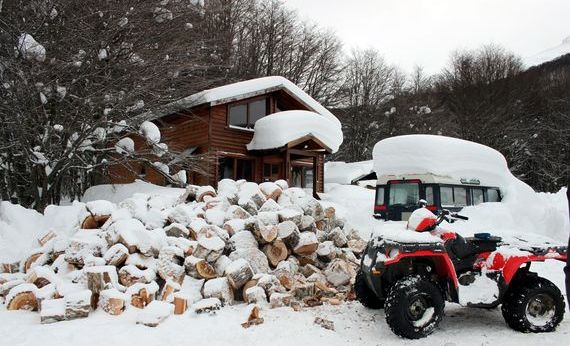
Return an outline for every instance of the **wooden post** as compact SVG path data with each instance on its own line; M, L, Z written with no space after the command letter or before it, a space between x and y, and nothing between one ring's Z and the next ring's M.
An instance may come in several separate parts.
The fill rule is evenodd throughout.
M317 199L318 200L320 199L317 193L317 189L318 189L317 185L319 180L317 178L319 173L318 158L319 157L315 156L313 158L313 197Z
M285 160L284 165L285 173L284 178L290 186L292 186L291 177L291 167L290 152L288 146L285 151Z

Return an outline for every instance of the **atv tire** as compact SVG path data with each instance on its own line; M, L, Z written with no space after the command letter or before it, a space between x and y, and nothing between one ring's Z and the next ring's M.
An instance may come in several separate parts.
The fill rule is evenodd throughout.
M369 288L365 280L364 273L359 270L356 276L354 286L355 295L357 300L364 306L371 309L380 309L384 306L384 301L378 298L374 292Z
M434 283L420 276L408 276L397 281L390 291L386 300L385 307L386 320L389 326L394 333L399 336L410 339L417 339L425 337L432 333L441 321L443 316L445 303L443 295L439 287Z
M563 319L565 307L564 299L559 289L553 283L546 279L539 277L531 277L527 276L513 283L514 286L506 293L502 307L502 314L507 324L513 329L522 332L530 332L537 333L554 331Z

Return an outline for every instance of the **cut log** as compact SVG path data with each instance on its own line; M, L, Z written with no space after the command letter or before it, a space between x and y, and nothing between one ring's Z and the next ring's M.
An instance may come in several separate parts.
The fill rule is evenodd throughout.
M101 291L99 301L99 307L104 311L111 315L120 315L125 310L126 304L125 300L125 295L115 289L109 289Z
M165 234L170 237L175 237L188 238L189 234L189 230L184 225L177 223L173 223L168 226L164 228Z
M257 241L261 244L265 244L273 242L277 238L278 232L278 225L264 224L262 221L258 220L255 227L254 231L254 235L256 236Z
M230 259L235 260L239 258L242 258L248 261L252 268L255 274L260 273L266 273L270 271L269 263L267 258L263 252L257 248L240 248L228 255Z
M258 243L251 231L242 231L235 234L231 237L229 242L232 248L236 250L252 248L258 248Z
M112 246L107 250L103 257L107 265L116 266L114 267L119 267L123 265L127 259L129 255L129 251L124 245L119 243Z
M278 279L282 286L289 290L292 288L295 280L293 274L289 271L285 269L279 269L279 268L274 271L274 274Z
M94 309L97 309L100 293L104 290L111 287L111 275L109 271L96 270L92 267L93 268L89 268L85 271L87 278L87 288L92 292L91 299L91 307Z
M152 301L146 308L139 312L137 319L137 324L140 324L151 327L156 327L173 313L174 307L172 304L160 301Z
M239 232L245 229L245 221L241 219L233 219L225 222L223 226L223 229L228 233L230 237Z
M299 210L291 208L287 208L280 210L278 213L280 222L290 221L292 222L299 227L302 225L303 215L304 217L302 210Z
M280 262L286 259L288 255L288 251L287 247L283 241L279 239L277 239L271 243L264 246L263 251L267 257L272 267L276 267Z
M283 293L287 290L282 286L280 282L276 276L272 274L261 274L257 279L257 285L265 290L266 295L270 297L274 293Z
M216 197L216 193L215 189L211 186L201 186L197 189L196 194L196 201L201 202L203 202L205 196Z
M316 252L318 246L318 242L317 238L315 234L311 232L304 232L300 234L300 239L297 245L293 250L297 255L304 256L308 256Z
M17 273L19 270L20 264L19 262L16 262L12 263L4 263L0 264L0 273Z
M228 208L228 209L225 214L225 221L227 221L237 219L245 220L251 217L251 214L243 208L238 205L233 205Z
M228 281L232 288L237 290L241 288L250 280L251 280L254 274L252 269L248 261L242 258L241 258L234 261L228 265L225 269L225 274Z
M65 301L65 319L70 320L89 317L88 316L91 309L91 297L92 293L88 290L81 290L68 294L64 297Z
M333 242L334 241L326 241L321 243L320 243L317 250L317 255L320 260L325 262L329 262L331 261L338 256L339 251L335 246Z
M253 194L250 198L258 209L265 203L267 199L264 194L260 191L258 191Z
M355 255L360 256L365 251L367 244L366 240L360 239L350 239L347 244L349 248Z
M333 331L335 330L334 326L334 322L320 317L316 317L314 321L314 324L316 324L320 326L325 329Z
M178 198L176 203L177 205L195 201L196 199L196 194L198 190L199 186L193 185L188 185L186 188L185 192L181 195Z
M259 307L255 306L254 306L248 317L247 321L241 324L243 328L248 328L254 325L258 325L264 322L264 319L261 317Z
M248 303L249 304L256 304L267 303L267 297L265 291L262 287L257 286L253 286L244 290L244 301Z
M324 209L324 217L330 219L334 219L335 217L336 212L334 207L328 207Z
M142 309L152 302L154 299L155 294L158 289L158 285L156 283L147 285L139 284L135 285L137 286L133 286L126 292L133 291L135 292L131 294L131 300L130 304L135 307ZM130 290L131 288L135 288L135 290Z
M218 276L224 276L227 267L232 261L225 255L223 255L218 258L214 264L215 269Z
M156 273L153 269L149 268L142 270L133 265L126 265L119 270L119 280L122 285L129 287L136 283L149 283L156 279Z
M188 297L182 294L178 293L177 292L174 296L174 314L176 315L180 315L185 313L188 307Z
M166 281L171 280L181 285L185 275L185 269L183 265L184 261L184 252L179 247L173 246L166 246L161 249L159 254L157 263L158 265L158 273L160 277Z
M24 283L17 286L11 289L5 300L7 304L7 310L28 310L33 311L38 310L38 302L35 293L37 289L36 285Z
M319 202L319 201L312 197L307 197L303 199L302 198L300 205L303 210L305 215L307 215L311 216L317 221L323 220L324 216L324 211L322 206Z
M30 255L26 260L24 266L24 272L27 273L32 267L38 261L37 265L42 265L46 263L48 259L48 256L44 256L44 254L40 252Z
M199 314L206 313L213 313L221 308L222 304L219 298L208 298L207 299L203 299L197 302L192 305L192 309L195 313Z
M43 247L47 242L53 239L57 236L55 232L53 230L49 230L48 232L39 238L38 237L38 241L39 245Z
M298 245L300 238L300 234L299 230L297 226L293 221L287 220L288 221L281 222L278 226L278 236L285 244L289 249L294 249Z
M350 267L346 261L337 258L329 264L324 272L325 277L329 283L336 287L349 284L350 281L353 275L354 270Z
M194 252L193 251L193 256L204 259L208 262L212 263L216 261L222 254L226 244L221 238L217 236L205 237L203 236L198 238L198 243L196 248Z
M197 279L212 279L217 277L216 271L214 267L203 259L192 256L188 256L185 260L184 265L186 273L191 276Z
M342 230L338 227L336 227L328 234L328 238L334 242L335 246L341 248L346 246L348 241L347 237L345 235Z
M301 219L301 223L299 227L299 228L302 232L306 232L308 231L312 232L316 232L317 228L317 226L313 217L308 215L303 215Z
M40 314L40 320L41 324L46 324L53 323L65 320L65 306L66 308L65 300L62 298L58 299L51 299L42 301L41 305Z
M228 279L224 277L225 278L218 278L206 281L203 288L203 294L204 298L217 298L225 305L229 305L233 304L234 300L234 296L233 291L229 283Z
M247 302L246 292L249 288L254 287L257 285L257 280L253 279L251 280L249 280L242 288L242 300L246 302Z
M259 188L263 194L264 194L267 199L272 199L276 201L282 193L282 189L276 184L272 182L264 182L259 185Z
M171 302L173 301L174 293L178 292L180 289L180 285L174 282L168 281L167 281L163 287L160 296L160 300L162 301Z
M110 217L110 215L88 215L83 221L81 225L81 229L100 229Z
M304 299L305 297L309 297L314 295L315 293L315 285L312 283L305 283L307 284L300 283L296 283L293 287L291 292L294 297L300 300Z
M290 305L292 301L292 297L290 294L286 293L280 293L276 292L270 295L270 304L271 308L290 306Z

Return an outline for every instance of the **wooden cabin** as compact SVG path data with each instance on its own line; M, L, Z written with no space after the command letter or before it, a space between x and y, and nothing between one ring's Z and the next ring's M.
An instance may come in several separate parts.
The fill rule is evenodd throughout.
M209 166L207 176L187 172L187 182L191 184L215 186L220 179L229 178L236 180L243 179L260 183L285 179L290 185L313 190L315 196L324 190L324 166L325 156L338 149L329 147L310 132L299 138L295 138L283 146L258 150L249 150L245 147L251 142L255 132L254 125L258 120L270 114L294 110L310 111L322 116L324 121L330 121L336 123L342 143L342 134L339 121L329 111L291 82L281 77L264 77L207 90L172 103L154 111L143 114L133 120L140 122L152 120L159 128L164 142L171 148L194 154L212 154L215 158ZM138 177L156 184L165 184L164 178L153 172L151 167L140 167L139 175L124 169L114 172L113 183L129 183Z

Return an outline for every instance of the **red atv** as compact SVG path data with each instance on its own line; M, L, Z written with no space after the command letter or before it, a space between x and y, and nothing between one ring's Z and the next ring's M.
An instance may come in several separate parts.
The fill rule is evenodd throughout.
M392 331L399 336L412 339L422 338L432 333L442 319L446 300L470 307L493 308L501 304L505 321L512 329L524 332L551 332L562 322L565 307L564 299L559 289L551 282L530 271L531 262L549 259L566 261L567 246L522 247L505 244L501 238L482 233L466 239L455 233L443 230L438 226L445 220L452 222L466 217L444 211L438 217L425 208L420 208L412 214L405 230L401 224L387 224L380 236L373 237L370 241L361 262L361 268L356 277L355 292L358 300L365 306L371 308L385 308L386 320ZM391 230L390 225L399 227Z

